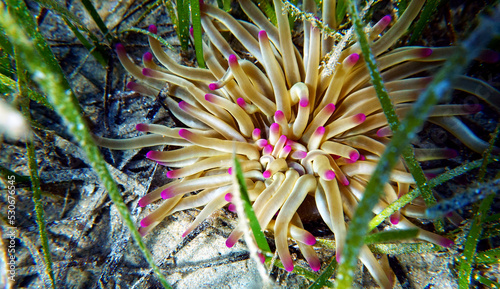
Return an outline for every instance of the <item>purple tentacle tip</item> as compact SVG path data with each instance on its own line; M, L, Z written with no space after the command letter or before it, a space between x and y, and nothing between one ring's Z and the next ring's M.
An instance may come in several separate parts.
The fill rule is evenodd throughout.
M141 198L138 202L138 206L141 207L145 207L148 203L146 202L148 201L143 198Z
M136 125L136 130L143 132L145 132L149 130L149 129L148 125L143 123L140 123Z
M420 53L421 53L421 57L426 57L430 56L433 52L434 51L430 48L423 48Z
M401 217L397 214L393 214L390 216L390 220L391 224L395 225L399 224L400 218Z
M312 270L316 272L320 270L321 266L321 262L320 264L319 259L313 259L315 260L311 260L310 259L309 264Z
M131 81L129 82L128 82L126 86L128 88L126 89L133 90L136 88L137 88L138 84L132 81Z
M213 91L214 90L218 89L218 85L215 83L210 83L208 86L209 89Z
M452 247L455 243L455 242L449 239L445 238L443 238L443 239L440 243L441 246L448 248Z
M153 70L148 68L143 68L142 70L142 74L145 76L151 77L153 73L152 74Z
M151 223L147 218L148 217L144 218L142 221L141 219L140 226L144 228L149 226Z
M174 196L173 191L171 188L168 188L164 190L161 193L162 200L163 199L168 199Z
M148 30L150 33L157 34L157 29L156 25L152 24L148 27Z
M150 62L148 61L152 61L153 56L151 52L146 52L143 56L144 60Z
M387 16L384 16L381 20L387 25L391 22L392 18L390 15L385 15Z
M237 63L238 60L237 59L236 55L232 54L231 54L228 59L229 64L232 64Z

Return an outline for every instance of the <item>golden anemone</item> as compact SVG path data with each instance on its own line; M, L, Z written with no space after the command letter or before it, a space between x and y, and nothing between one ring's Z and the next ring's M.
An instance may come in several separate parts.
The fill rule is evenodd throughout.
M251 22L236 19L222 9L201 3L201 22L207 41L203 44L206 69L181 66L171 59L154 37L148 37L153 56L165 67L158 66L149 52L144 55L142 68L130 60L123 45L118 44L115 49L122 64L139 82L129 82L128 88L155 97L168 82L167 104L172 115L184 124L184 128L172 128L157 124L138 124L137 129L150 134L127 140L99 139L100 145L114 149L133 149L163 144L179 147L168 151L150 151L146 157L172 169L167 174L173 181L149 193L138 202L141 207L164 198L162 205L142 220L140 231L144 236L167 216L182 210L203 207L196 220L185 230L184 237L214 211L231 202L233 150L241 163L253 208L262 227L274 232L276 249L286 270L291 272L294 266L288 248L288 237L295 241L313 270L320 270L320 262L313 248L316 238L304 228L297 210L307 196L312 197L322 218L335 236L337 260L341 257L346 231L345 215L349 219L391 136L390 130L356 42L334 39L310 21L303 21L303 49L299 49L292 40L288 18L281 1L274 1L278 26L274 26L251 1L239 0L239 4ZM440 66L453 51L453 47L432 48L407 46L389 50L407 29L422 7L424 0L412 1L401 17L391 25L392 17L386 16L371 27L368 33L374 55L397 113L402 118L430 80L430 76L413 76ZM434 107L429 120L443 126L475 151L482 152L487 144L476 137L454 116L478 112L465 105L441 105ZM375 214L408 192L415 182L402 159L390 175L390 182L383 187L383 195L374 210ZM393 273L382 267L365 245L359 257L379 284L389 289L394 282ZM403 216L422 217L426 206L417 200L389 218L393 225L402 228L416 228ZM449 149L415 149L417 158L422 161L455 157L456 151ZM454 242L420 228L419 238L443 246L451 246ZM473 93L478 81L463 76L454 88ZM229 31L244 49L245 54L235 52L224 33ZM230 248L242 236L243 230L238 226L225 242ZM325 13L323 23L334 29L338 27L334 15ZM304 11L315 14L315 5L305 0ZM326 65L320 65L325 56L332 60ZM157 34L157 28L152 24L148 31ZM323 5L331 5L336 2L324 0Z

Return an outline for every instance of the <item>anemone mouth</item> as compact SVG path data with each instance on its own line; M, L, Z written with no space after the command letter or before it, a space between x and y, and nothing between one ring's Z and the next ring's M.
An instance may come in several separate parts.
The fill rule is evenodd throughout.
M292 43L286 14L277 13L278 27L273 26L250 1L238 1L251 22L238 21L224 11L207 4L202 5L202 26L209 39L204 45L207 70L182 66L171 60L156 39L148 37L152 52L144 55L142 68L127 58L123 45L117 45L116 51L122 64L139 82L128 84L129 88L145 94L157 94L166 81L173 86L166 101L173 115L185 124L186 128L171 128L154 124L137 124L137 130L151 134L129 140L100 140L102 145L117 149L145 147L157 144L177 145L179 149L164 152L150 151L146 157L172 169L166 175L174 181L151 192L138 202L143 207L163 198L162 206L141 221L140 233L146 235L166 216L185 209L203 207L202 211L184 233L183 238L216 209L226 206L231 210L232 158L233 151L241 162L254 210L261 226L273 232L278 254L286 270L293 270L293 261L288 248L288 238L294 239L313 270L319 270L320 262L312 247L315 243L315 237L304 229L298 209L308 195L314 199L319 215L335 236L337 260L341 259L346 229L345 217L350 218L391 135L388 126L356 44L344 48L336 55L338 64L334 67L320 67L320 60L334 48L332 39L323 40L323 31L304 21L304 48L302 52ZM429 82L429 77L413 77L416 73L429 70L442 64L453 48L402 47L387 51L405 31L423 5L423 1L412 1L403 16L387 30L391 20L387 15L373 26L369 34L374 52L398 115L403 116ZM473 150L482 151L487 144L467 131L454 116L476 112L462 105L438 105L432 113L431 120L459 136ZM379 211L408 192L415 181L401 160L383 189L384 193L375 211ZM391 273L381 267L366 246L360 257L377 281L386 288L391 286ZM423 206L416 202L390 217L391 224L402 228L415 227L404 216L422 217ZM224 38L220 31L229 31L258 62L259 66L238 56ZM422 161L452 157L457 153L447 149L417 150L416 157ZM443 246L451 246L451 241L419 228L421 239ZM229 248L243 235L242 227L237 227L225 242ZM465 77L456 88L470 92L473 79ZM282 1L274 1L276 11L282 11ZM153 24L148 30L152 33L158 33ZM153 58L161 63L164 69L154 63ZM335 20L325 20L334 26Z

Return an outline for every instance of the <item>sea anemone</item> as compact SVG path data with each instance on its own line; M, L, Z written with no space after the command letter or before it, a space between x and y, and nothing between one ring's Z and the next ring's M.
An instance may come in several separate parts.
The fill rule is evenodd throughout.
M187 235L214 211L231 203L233 152L241 163L253 208L261 226L273 232L277 252L287 272L295 268L288 247L288 237L295 241L313 270L320 270L320 262L313 248L316 238L304 228L297 210L307 196L312 197L323 220L336 238L336 258L340 261L346 233L345 217L350 218L380 157L391 137L391 132L356 42L331 37L326 26L336 30L339 26L333 14L324 13L322 22L312 16L304 20L302 50L293 43L287 14L281 1L273 1L278 25L274 26L251 1L240 0L239 4L251 22L236 19L225 11L207 4L201 4L201 21L207 40L203 45L204 57L208 69L181 66L172 60L154 37L148 36L152 53L144 54L142 68L130 60L122 43L115 46L121 64L139 81L128 83L127 88L154 97L168 82L166 104L171 113L184 127L172 128L157 124L137 124L136 129L150 134L127 140L98 139L101 146L116 149L130 149L161 145L179 147L166 151L149 151L146 157L172 169L166 173L173 181L151 192L139 200L139 206L143 207L164 198L162 205L140 222L140 234L146 235L167 216L181 210L204 207L182 236ZM453 51L453 47L432 48L409 46L389 50L405 32L422 7L424 0L412 1L397 22L387 15L370 28L368 34L375 57L397 114L402 118L432 78L421 74L440 66ZM477 106L441 104L435 107L430 116L430 121L442 126L476 152L482 152L488 144L477 137L454 116L478 112ZM383 195L374 210L375 214L408 192L415 182L402 159L390 175L390 182L383 187ZM366 245L361 251L360 259L383 288L391 288L394 281L393 273L378 262ZM422 217L426 206L418 199L390 217L391 224L400 228L416 227L403 216ZM457 152L451 149L415 149L416 158L421 161L452 158ZM498 92L485 84L464 75L454 88L474 94L480 84L498 96ZM420 228L419 238L446 247L451 246L453 241ZM232 247L244 233L238 226L227 239L226 245ZM245 48L245 53L236 53L227 36L227 30ZM314 1L304 1L304 15L316 15ZM152 24L148 31L157 34L157 28ZM336 2L323 0L324 8ZM164 66L160 67L153 60L153 55Z

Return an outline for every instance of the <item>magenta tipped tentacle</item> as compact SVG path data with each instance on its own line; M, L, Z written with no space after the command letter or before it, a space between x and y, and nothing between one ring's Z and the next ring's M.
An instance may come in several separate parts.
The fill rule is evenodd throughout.
M275 122L279 124L282 129L282 134L284 135L288 135L288 123L284 114L283 111L277 110L274 115L274 118Z
M309 233L306 237L305 235L304 243L307 245L311 245L311 246L316 244L316 239L313 235Z
M281 260L287 271L293 270L293 263L288 249L287 240L286 242L288 224L290 221L293 215L308 193L315 191L317 183L315 177L307 174L299 177L292 190L289 197L284 203L276 220L274 228L276 244L276 247Z
M153 56L151 52L147 52L143 55L143 59L148 62L152 61L153 57Z
M145 218L142 220L141 219L140 226L144 228L149 226L152 223L151 220L148 220L147 217Z
M395 213L390 216L390 220L391 224L396 225L399 223L400 219L400 215L399 213Z
M313 271L318 272L321 268L321 264L319 258L313 258L315 259L308 260L309 265Z
M281 152L287 141L288 140L286 136L285 135L281 135L278 140L274 146L272 154L274 157L278 157L279 153Z
M135 82L128 82L126 86L127 88L127 89L135 91L135 90L138 86L139 85Z
M157 29L156 25L152 24L150 26L149 24L148 30L150 33L157 34Z
M168 171L166 174L167 177L170 178L178 178L176 171L177 170L171 170L173 171Z
M142 71L141 71L144 76L150 77L154 77L155 75L155 71L153 69L147 68L143 68Z
M253 140L255 140L255 141L261 138L261 130L259 128L255 128L253 132L252 133Z
M150 203L149 200L145 199L143 199L141 198L138 202L138 206L140 207L144 207L148 205Z
M390 23L392 19L390 15L387 15L383 17L380 21L380 25L384 25L383 26L382 30L384 30Z
M307 146L307 147L309 151L316 150L320 145L323 139L325 132L325 127L321 126L318 126L309 138L309 140Z
M161 195L162 199L168 199L173 197L174 195L175 197L175 193L172 188L167 188L161 192Z
M349 152L349 159L354 162L358 160L360 156L360 155L358 151L353 151Z
M392 136L392 131L388 125L377 130L376 135L379 137L383 137Z
M452 240L446 239L448 238L443 238L440 242L440 244L441 246L446 248L450 248L455 245L455 242Z
M248 105L247 104L244 99L240 97L240 99L239 97L236 101L240 107L241 106L243 108L244 108Z
M138 124L136 126L136 130L144 132L147 132L148 130L148 125L143 123Z
M256 144L259 148L263 148L267 146L268 145L269 145L268 141L265 139L259 139L255 141Z
M265 258L264 254L263 254L259 252L258 255L259 258L262 264L266 263L265 262Z
M264 146L263 151L262 150L263 155L270 155L272 153L273 149L274 149L272 145L268 144L269 145Z
M329 118L334 112L336 107L333 103L329 103L316 115L304 133L302 139L305 140L311 137L311 136L315 131L317 128L322 126L327 122Z
M424 48L419 51L420 57L426 57L430 56L433 52L433 50L429 48Z
M287 158L290 153L292 149L290 145L287 145L283 147L283 148L279 153L278 158L287 159Z
M325 173L323 178L326 180L331 180L335 179L335 175L336 176L334 171L332 170L327 170Z
M296 226L292 223L289 228L289 232L292 238L306 245L312 246L316 243L316 239L312 234L300 227Z

